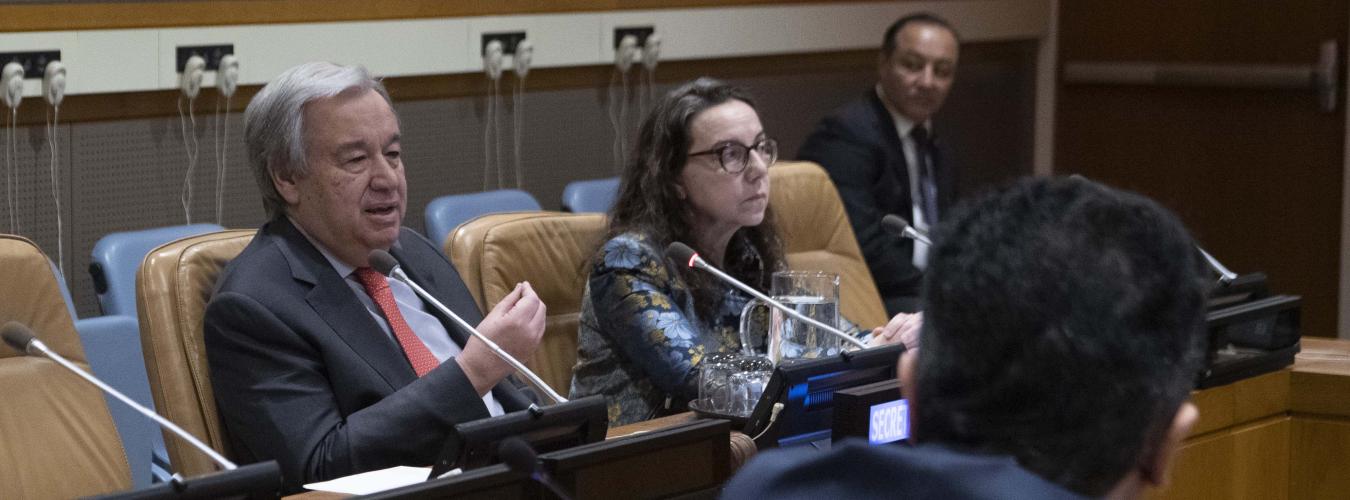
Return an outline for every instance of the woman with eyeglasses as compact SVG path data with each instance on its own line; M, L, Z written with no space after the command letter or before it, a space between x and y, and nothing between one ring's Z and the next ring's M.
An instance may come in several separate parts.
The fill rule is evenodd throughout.
M685 410L689 401L697 397L698 365L707 354L739 351L739 316L749 297L703 272L666 260L664 250L670 242L681 241L696 250L705 260L751 286L768 291L772 273L786 268L781 242L774 229L769 204L769 168L777 159L777 143L765 131L748 92L710 78L701 78L674 89L661 100L642 124L635 156L622 173L618 199L609 212L609 232L593 260L581 307L578 359L570 391L574 398L602 393L608 399L610 425L623 425Z

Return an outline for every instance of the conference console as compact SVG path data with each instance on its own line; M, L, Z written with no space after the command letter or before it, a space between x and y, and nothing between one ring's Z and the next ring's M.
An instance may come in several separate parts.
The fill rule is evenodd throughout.
M1215 387L1258 375L1279 370L1291 365L1300 349L1300 312L1301 300L1299 296L1270 294L1265 275L1259 272L1237 276L1234 280L1220 282L1210 294L1207 316L1207 337L1206 364L1197 377L1197 388Z

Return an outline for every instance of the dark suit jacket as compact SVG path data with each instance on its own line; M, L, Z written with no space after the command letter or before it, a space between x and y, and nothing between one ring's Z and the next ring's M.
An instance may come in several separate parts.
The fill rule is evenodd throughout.
M889 233L880 224L882 217L893 213L911 221L913 208L907 164L893 118L873 89L865 97L839 108L820 122L798 152L798 159L815 162L823 166L837 187L859 245L890 314L902 311L911 312L916 307L923 273L913 265L913 246L910 240ZM939 140L932 159L936 173L940 219L956 198L955 170L943 160L948 156Z
M894 498L955 500L1004 499L1072 500L1084 498L1019 467L1013 457L962 453L937 445L908 446L902 445L869 446L864 440L852 439L834 445L830 450L824 452L808 447L772 450L759 453L730 480L722 492L722 499L746 499L802 500Z
M398 465L428 465L434 461L454 424L489 417L489 412L456 362L446 362L419 379L399 346L377 324L355 294L324 257L284 216L264 225L243 252L226 267L204 315L205 338L215 396L235 454L244 462L276 459L281 466L287 490L294 491L304 483ZM430 242L405 227L393 253L407 274L472 325L481 321L481 313L455 270ZM492 392L507 412L522 409L530 402L512 383L502 382ZM439 319L461 347L469 336L443 317Z

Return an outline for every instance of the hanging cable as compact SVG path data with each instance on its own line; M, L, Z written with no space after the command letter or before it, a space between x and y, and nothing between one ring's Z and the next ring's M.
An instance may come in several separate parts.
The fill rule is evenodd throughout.
M484 154L483 191L490 190L490 185L492 162L492 158L491 154L493 150L491 139L493 108L494 101L492 97L493 81L489 79L488 84L483 137L484 137L483 148Z
M8 214L10 222L10 233L17 234L21 231L17 214L16 185L17 175L14 165L14 151L17 147L16 131L17 125L17 109L23 98L23 83L25 71L21 64L12 61L4 65L0 72L0 99L11 111L5 137L5 163L6 191Z
M223 114L220 108L222 99L219 95L216 100L215 125L213 133L215 141L215 159L217 172L215 197L216 201L216 224L224 226L223 214L225 187L228 167L227 156L229 145L229 118L231 109L232 95L226 95L224 99L224 107Z
M61 188L58 149L59 117L60 106L65 95L66 69L60 61L56 60L48 63L44 69L43 82L43 97L51 106L51 112L48 121L47 137L50 149L50 162L51 188L55 209L56 221L58 256L57 263L62 279L65 279L64 264L64 243L63 216L61 206Z
M9 221L9 233L18 234L19 230L16 213L17 209L14 186L15 180L15 175L13 163L13 151L17 146L14 131L17 125L17 108L11 108L5 140L6 150L6 190Z
M627 165L628 143L628 135L629 121L628 117L630 96L628 74L626 71L621 73L621 86L622 90L619 111L619 121L621 125L620 129L619 138L620 145L619 150L619 163L621 170L623 165Z
M523 175L521 155L521 146L523 122L523 110L524 104L523 97L525 82L525 76L519 76L517 88L514 94L513 113L513 129L514 135L513 140L515 180L517 189L523 189Z
M50 149L50 170L52 195L55 207L58 254L57 266L61 273L64 278L64 255L62 214L60 192L60 180L58 164L57 136L59 117L59 104L53 104L47 129L48 141Z
M494 155L498 180L497 185L497 189L505 188L505 173L502 165L501 156L501 137L500 122L501 124L500 112L502 105L500 78L492 80L494 88L492 98L495 102L493 109L494 146L495 150Z
M177 101L180 120L180 128L188 162L185 175L181 199L187 225L192 223L191 210L193 195L193 189L192 180L197 162L199 150L196 133L195 115L193 109L195 98L188 98L188 111L185 118L183 111L183 97L179 97ZM189 146L189 136L192 140Z
M617 69L611 76L608 88L607 112L614 134L612 145L613 168L616 173L621 172L623 166L621 148L622 148L621 129L617 112L618 104L615 97L615 84L618 79L618 73Z

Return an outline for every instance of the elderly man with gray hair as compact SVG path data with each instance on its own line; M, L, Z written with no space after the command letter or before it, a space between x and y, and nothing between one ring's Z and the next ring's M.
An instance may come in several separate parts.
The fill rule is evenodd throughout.
M419 298L408 286L372 270L367 258L372 250L388 250L415 281L514 356L526 359L536 350L544 329L545 306L527 283L522 283L483 318L457 272L430 241L401 225L406 208L406 184L398 120L384 86L363 68L311 62L287 70L264 87L251 101L244 116L248 157L270 219L224 271L204 317L205 338L216 400L236 458L246 462L274 459L281 465L287 491L295 491L304 483L398 465L426 465L432 463L454 424L526 408L531 400L509 376L513 369Z

